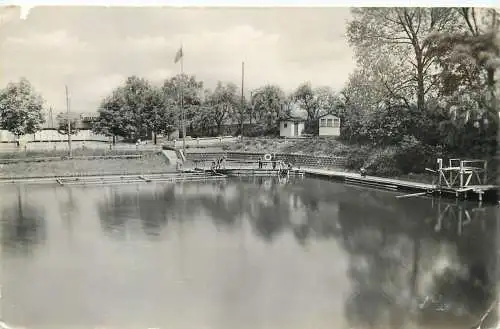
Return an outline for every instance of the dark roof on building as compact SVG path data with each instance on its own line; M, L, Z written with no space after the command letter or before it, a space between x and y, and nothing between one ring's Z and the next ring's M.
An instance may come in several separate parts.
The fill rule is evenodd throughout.
M299 116L290 116L283 118L278 121L296 122L302 122L306 121L305 119Z

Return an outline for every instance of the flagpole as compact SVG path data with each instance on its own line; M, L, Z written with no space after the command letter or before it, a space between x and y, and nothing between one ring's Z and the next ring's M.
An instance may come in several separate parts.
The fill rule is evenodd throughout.
M71 134L71 124L69 114L70 116L70 103L68 91L68 87L66 84L65 87L66 101L67 111L67 115L66 113L67 119L67 132L68 136L67 140L68 142L69 156L71 159L72 155Z
M183 96L184 88L184 84L183 73L184 75L183 60L184 55L183 52L183 46L181 43L181 55L180 59L181 73L181 115L182 119L183 139L183 154L185 154L185 143L186 133L185 118L184 101Z

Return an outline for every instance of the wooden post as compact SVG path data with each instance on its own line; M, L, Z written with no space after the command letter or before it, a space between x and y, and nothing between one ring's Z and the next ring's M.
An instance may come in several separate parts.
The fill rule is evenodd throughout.
M460 161L460 188L463 188L463 161Z
M463 211L461 206L459 206L458 209L459 213L458 214L458 224L457 226L458 232L457 232L460 237L462 235L463 215L462 213Z
M483 164L484 171L483 176L483 180L482 184L485 185L487 184L487 175L488 177L487 170L487 161L485 160Z
M451 169L449 172L449 179L450 185L453 180L453 172ZM449 163L449 167L452 167L452 160L450 159Z
M439 188L441 188L442 180L442 176L441 178L442 172L442 159L440 158L437 159L438 165L438 184Z

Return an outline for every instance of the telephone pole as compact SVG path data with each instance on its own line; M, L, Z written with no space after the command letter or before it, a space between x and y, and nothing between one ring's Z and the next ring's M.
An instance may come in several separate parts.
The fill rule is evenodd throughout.
M53 113L53 109L54 108L50 107L49 112L50 128L53 129L54 129Z
M68 90L67 84L65 87L66 96L67 116L67 129L68 139L69 155L70 159L72 157L72 153L71 136L71 123L69 115L70 113L70 104Z
M240 130L241 138L243 139L244 134L243 130L244 130L245 107L244 100L244 62L242 62L242 73L241 92L241 110L240 119L241 121L240 126L241 124Z

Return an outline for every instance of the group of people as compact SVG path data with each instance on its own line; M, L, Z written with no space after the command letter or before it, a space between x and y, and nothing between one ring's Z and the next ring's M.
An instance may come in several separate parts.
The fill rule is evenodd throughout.
M264 168L264 164L268 162L271 162L272 168L274 171L278 165L279 164L280 164L280 168L278 169L283 169L288 168L286 169L290 170L292 169L292 165L291 163L287 163L283 161L279 161L276 156L275 154L272 154L270 160L266 160L265 157L259 157L258 162L258 167L259 169L263 169Z
M270 160L269 160L264 157L259 157L258 162L258 168L263 169L265 163L271 163L273 170L279 169L280 171L287 172L292 169L292 165L290 162L286 162L278 160L275 154L272 154ZM223 156L213 161L211 165L211 171L215 172L219 169L224 168L227 157L228 156L224 155Z
M225 165L225 160L227 159L226 155L221 156L223 157L217 159L213 161L211 166L211 170L215 173L216 170L224 167Z

